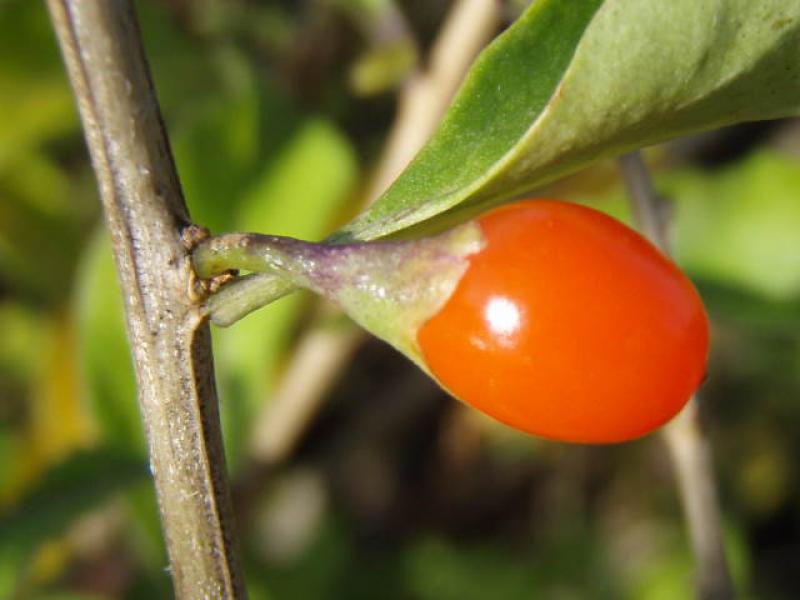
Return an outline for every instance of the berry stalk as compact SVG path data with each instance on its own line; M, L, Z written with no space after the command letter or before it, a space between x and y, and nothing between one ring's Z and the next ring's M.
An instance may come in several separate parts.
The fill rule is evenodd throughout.
M473 223L467 223L437 236L410 241L385 241L339 244L315 243L279 236L234 233L222 235L204 241L194 250L193 263L199 277L207 279L234 269L254 273L267 273L279 276L285 283L310 290L339 304L349 316L366 329L394 346L427 371L417 340L417 330L443 306L468 267L467 257L481 250L484 242L479 227Z

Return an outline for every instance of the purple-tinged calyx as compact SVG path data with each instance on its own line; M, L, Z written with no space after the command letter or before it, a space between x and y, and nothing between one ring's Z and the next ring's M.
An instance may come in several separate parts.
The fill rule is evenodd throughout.
M436 236L408 241L382 241L341 244L312 243L284 237L253 234L228 234L208 239L196 248L193 255L194 266L200 278L208 278L230 269L274 274L294 285L311 290L339 304L350 317L370 332L392 344L426 370L416 338L418 328L439 311L450 297L469 264L467 258L482 249L484 240L479 226L471 221Z

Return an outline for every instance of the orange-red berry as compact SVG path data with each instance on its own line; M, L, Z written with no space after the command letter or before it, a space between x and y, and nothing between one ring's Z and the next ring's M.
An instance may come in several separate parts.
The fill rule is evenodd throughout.
M566 202L539 200L515 203L490 212L477 220L486 242L484 249L468 258L469 267L442 309L419 329L418 340L430 371L453 395L510 426L548 438L568 441L600 443L623 441L641 436L664 424L680 410L700 384L705 371L709 340L707 316L697 291L678 267L635 231L598 211Z

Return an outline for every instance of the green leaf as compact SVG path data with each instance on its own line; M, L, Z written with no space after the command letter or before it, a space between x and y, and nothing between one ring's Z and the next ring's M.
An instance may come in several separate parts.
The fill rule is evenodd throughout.
M99 228L88 244L77 273L75 310L78 327L78 353L85 391L100 427L102 438L108 443L145 456L145 445L141 419L136 398L136 383L124 323L122 295L118 284L110 240L104 228Z
M20 502L0 518L0 550L13 549L17 552L32 550L40 543L62 532L76 517L132 484L145 479L148 475L145 461L138 457L107 448L98 448L93 450L74 454L64 462L50 470Z
M78 120L73 99L44 4L22 0L5 0L0 3L0 173L4 172L18 155L65 135L77 132Z
M268 228L271 234L303 238L321 235L341 212L343 204L356 182L357 164L354 151L344 136L329 122L321 118L310 118L298 127L289 141L263 172L243 199L235 225L242 230L257 230Z
M800 203L797 196L800 189L800 163L797 159L771 151L760 151L718 173L707 175L691 172L669 179L663 189L677 201L675 216L675 237L676 257L689 272L721 284L733 285L771 300L786 301L800 297Z
M83 223L95 208L86 211L86 203L74 197L84 193L84 189L69 179L66 172L55 164L46 154L20 149L20 153L5 163L8 168L4 171L0 165L0 278L5 279L20 292L32 294L44 300L57 302L69 285L75 257L81 241ZM0 148L5 145L0 133Z
M215 74L218 81L225 74L225 80L183 100L181 112L176 114L173 141L176 161L190 211L196 221L215 231L225 230L234 226L241 203L246 201L249 188L262 177L265 165L293 132L298 120L293 110L272 87L258 80L253 68L241 54L225 48L210 56L209 78Z
M143 34L161 106L170 132L171 144L187 203L193 219L214 231L224 231L233 227L240 203L250 186L262 175L265 165L290 136L298 123L298 111L286 98L251 54L225 36L192 36L182 27L163 3L145 2L139 7ZM197 15L206 18L208 10L200 10Z
M39 593L32 597L32 600L102 600L103 596L92 594L88 594L69 591L50 591L45 593Z
M0 302L0 326L3 342L0 346L0 419L0 497L7 499L14 496L13 485L19 463L25 461L25 453L30 451L22 441L18 414L30 401L30 395L36 379L42 377L43 363L42 357L51 343L52 332L48 328L48 321L38 312L23 304L5 300ZM4 597L3 590L3 570L0 568L0 597Z
M532 190L597 159L692 132L749 120L776 118L797 113L800 107L800 3L781 0L604 0L538 0L479 57L441 125L428 144L379 201L337 235L337 239L371 239L393 234L425 222L423 230L439 229Z
M21 303L5 300L0 303L0 330L2 334L3 342L0 346L0 377L7 383L11 381L18 381L26 388L37 374L42 361L42 349L47 342L48 333L47 322L40 313Z
M39 301L56 302L69 283L81 222L87 215L87 197L94 209L93 195L80 188L74 163L66 167L64 158L78 140L79 126L74 101L44 3L21 0L2 0L0 4L0 278L15 294L34 295Z
M140 578L140 584L155 585L168 582L168 577L163 577L159 572L169 561L165 544L157 499L156 489L151 479L140 483L127 490L125 494L127 509L127 531L125 535L131 548L146 571L157 573L155 580L149 582ZM161 597L158 595L148 594L141 597ZM131 597L137 597L134 593Z

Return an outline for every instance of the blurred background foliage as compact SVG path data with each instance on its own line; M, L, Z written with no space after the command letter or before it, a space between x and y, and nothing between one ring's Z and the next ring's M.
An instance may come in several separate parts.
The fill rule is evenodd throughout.
M567 446L517 435L450 400L409 363L377 341L365 341L335 380L289 456L275 464L260 464L249 451L257 423L304 331L353 327L299 293L280 301L213 335L227 449L250 593L259 598L402 598L437 599L596 598L671 599L691 596L691 558L667 457L657 436L612 447ZM73 102L43 2L0 0L0 598L169 598L171 588L149 473L113 263ZM357 211L394 115L397 89L421 60L451 4L443 0L272 0L142 0L136 5L188 204L195 220L217 232L238 229L320 239ZM703 397L716 454L729 554L743 598L800 598L800 199L800 121L750 124L649 149L647 157L673 214L675 255L699 286L713 320L713 352ZM552 186L545 192L592 204L623 219L629 216L615 164L607 161ZM507 2L508 20L526 3Z

